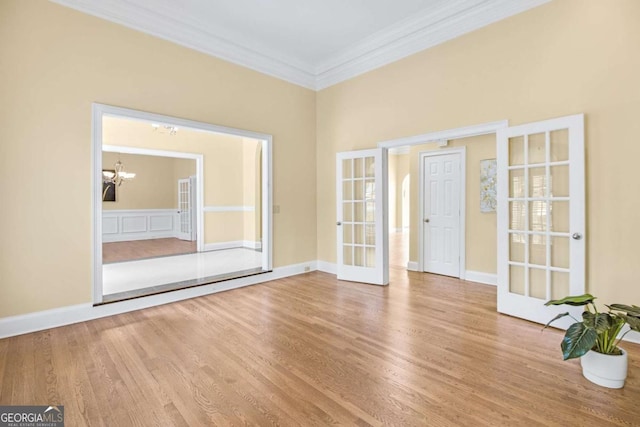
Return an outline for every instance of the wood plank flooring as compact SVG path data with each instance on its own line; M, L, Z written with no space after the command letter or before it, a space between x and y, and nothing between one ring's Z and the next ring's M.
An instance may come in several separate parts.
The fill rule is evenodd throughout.
M103 264L166 256L192 253L196 252L196 241L185 241L175 238L163 238L161 239L156 239L132 241L103 243Z
M124 426L134 425L191 426L218 425L314 425L541 426L577 426L640 425L640 346L626 343L630 361L628 382L623 390L608 390L584 380L578 361L562 362L559 345L563 333L556 330L540 331L542 326L495 313L496 288L439 276L409 272L395 265L391 270L391 286L383 287L338 281L333 275L315 272L264 284L27 335L0 340L0 404L64 404L67 425Z

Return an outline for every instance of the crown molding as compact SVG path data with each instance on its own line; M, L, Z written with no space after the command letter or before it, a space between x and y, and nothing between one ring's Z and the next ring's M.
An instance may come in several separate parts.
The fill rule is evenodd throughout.
M327 61L318 70L316 77L316 90L320 90L352 78L468 33L509 17L552 1L553 0L521 0L516 2L511 0L488 0L480 3L476 0L462 0L451 4L435 13L414 16L376 34L351 47Z
M312 66L303 63L292 58L288 58L278 52L268 51L261 46L259 51L223 38L213 34L194 21L188 21L183 18L179 20L166 11L145 8L133 3L115 0L50 0L50 1L130 28L230 62L289 82L304 87L315 90L315 74Z
M246 42L233 41L212 33L201 22L172 14L169 9L155 8L146 8L136 3L120 0L49 0L56 3L113 22L286 81L313 90L320 90L370 71L506 18L546 3L553 0L459 0L444 2L442 7L417 14L374 34L336 54L319 64L310 64L261 46L251 46Z

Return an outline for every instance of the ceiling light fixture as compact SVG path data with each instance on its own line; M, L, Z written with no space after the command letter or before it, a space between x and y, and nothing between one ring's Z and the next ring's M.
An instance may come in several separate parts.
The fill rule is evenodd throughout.
M133 179L136 175L135 173L127 172L125 170L124 164L122 163L119 157L117 162L114 165L114 171L103 170L103 182L109 184L109 183L113 184L117 186L121 186L123 182Z
M175 135L179 129L178 127L164 124L162 125L154 123L151 125L154 131L158 131L160 133L166 133L162 130L164 130L168 131L169 135Z

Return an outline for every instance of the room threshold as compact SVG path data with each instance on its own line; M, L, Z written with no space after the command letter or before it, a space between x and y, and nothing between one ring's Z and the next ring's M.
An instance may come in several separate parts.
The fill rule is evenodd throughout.
M104 295L101 303L94 304L94 306L98 306L118 302L180 290L201 286L262 274L270 272L259 267L256 268L200 278L193 279L171 283L131 290L110 294Z

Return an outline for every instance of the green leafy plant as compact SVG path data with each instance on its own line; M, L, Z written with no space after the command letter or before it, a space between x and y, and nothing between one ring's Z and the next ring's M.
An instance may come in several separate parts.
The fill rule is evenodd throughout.
M625 332L621 337L617 338L625 324L629 324L630 330L640 331L640 307L633 305L616 304L606 305L608 312L599 312L593 301L597 298L589 294L576 296L569 296L559 300L552 300L547 302L545 306L556 305L585 306L585 310L582 314L582 321L578 320L567 312L559 314L545 325L545 329L555 321L566 316L573 318L576 322L568 328L561 344L564 360L581 357L590 350L605 354L618 355L622 354L617 345L629 331Z

